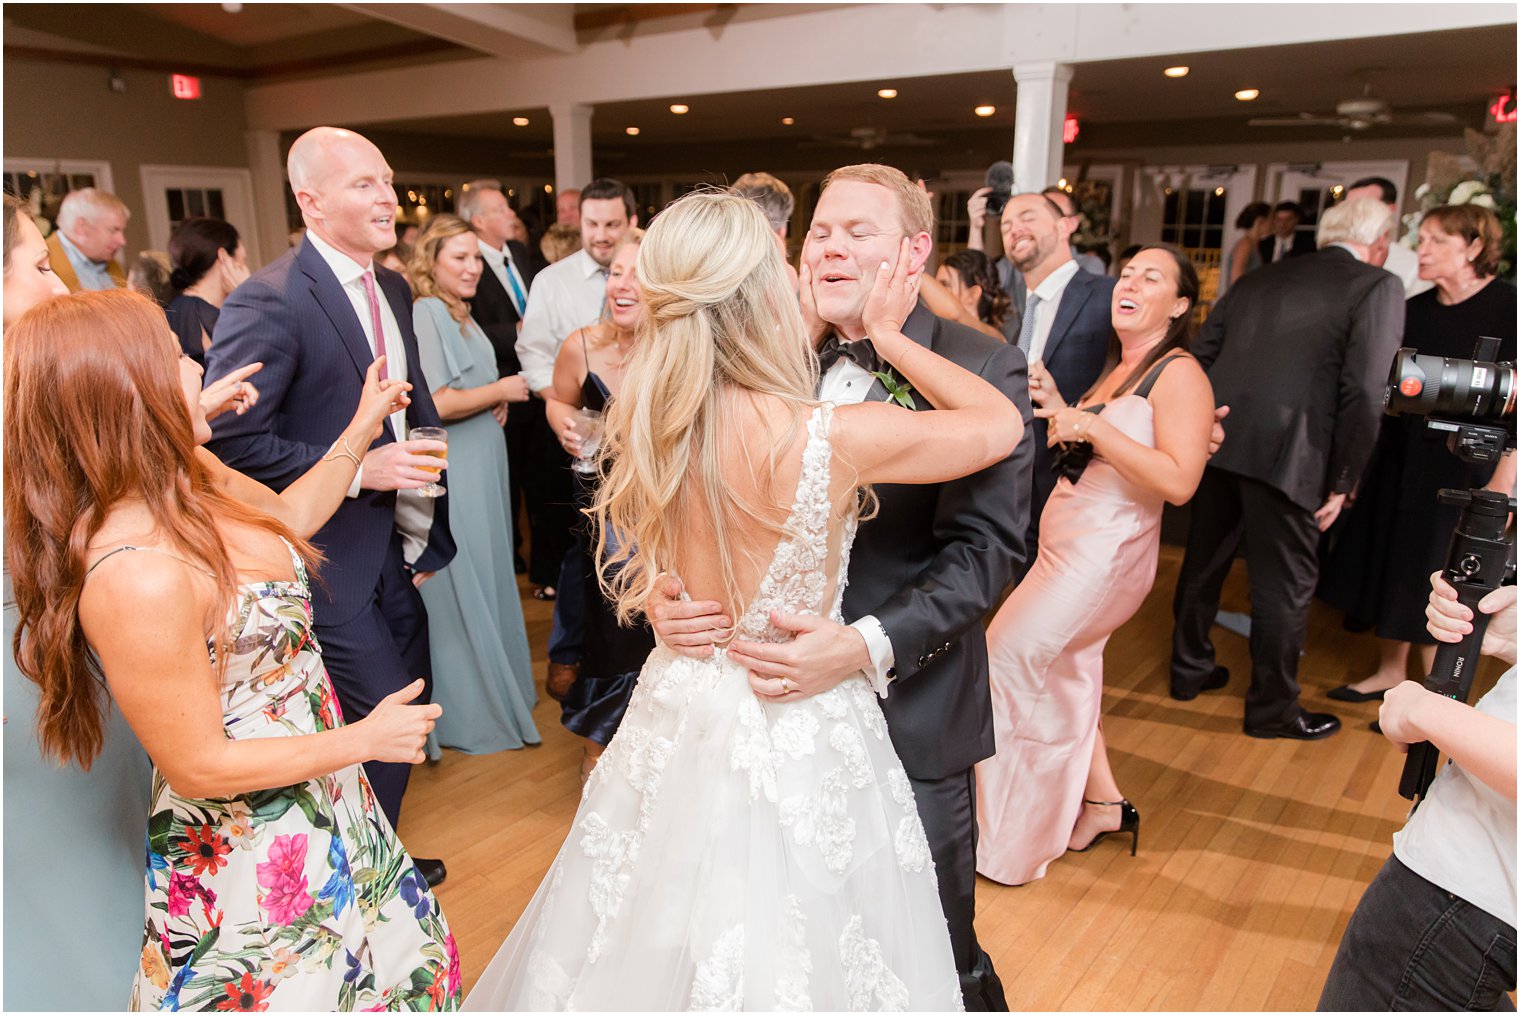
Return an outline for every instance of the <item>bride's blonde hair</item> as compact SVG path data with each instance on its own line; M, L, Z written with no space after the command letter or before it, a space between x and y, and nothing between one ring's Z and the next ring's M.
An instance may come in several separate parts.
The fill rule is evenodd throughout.
M765 480L774 473L779 453L793 446L805 411L813 405L819 362L808 341L795 294L769 224L756 204L729 192L697 192L675 202L654 219L641 244L637 269L647 305L623 388L609 409L601 455L608 468L589 511L596 524L598 578L624 624L642 611L663 566L671 567L682 539L690 537L693 508L700 504L711 521L726 595L732 608L750 591L737 587L735 532L781 532ZM740 392L777 398L791 410L787 425L765 445L766 431L737 435L733 395ZM749 497L725 484L721 459L724 448L741 449L761 479L759 495Z

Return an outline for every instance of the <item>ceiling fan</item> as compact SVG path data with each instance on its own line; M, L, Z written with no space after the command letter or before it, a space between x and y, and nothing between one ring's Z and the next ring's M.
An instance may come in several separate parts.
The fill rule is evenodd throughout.
M813 140L801 143L800 147L851 147L868 151L884 146L931 146L939 144L938 140L921 136L910 132L899 132L876 126L861 126L850 129L845 135L817 134L812 135Z
M1302 112L1292 116L1251 118L1247 124L1254 127L1325 126L1360 132L1374 127L1393 124L1412 125L1434 125L1454 122L1457 118L1449 112L1439 111L1397 115L1387 101L1372 94L1370 83L1364 83L1362 95L1338 102L1333 113L1321 114Z

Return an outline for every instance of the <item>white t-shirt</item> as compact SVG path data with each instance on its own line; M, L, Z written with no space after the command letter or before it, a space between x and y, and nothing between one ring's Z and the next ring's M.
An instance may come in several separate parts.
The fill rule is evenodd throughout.
M1514 927L1516 923L1516 804L1461 769L1456 763L1448 763L1437 776L1427 794L1403 829L1394 835L1394 853L1405 866L1427 880ZM1512 667L1474 707L1479 711L1516 724L1516 670Z

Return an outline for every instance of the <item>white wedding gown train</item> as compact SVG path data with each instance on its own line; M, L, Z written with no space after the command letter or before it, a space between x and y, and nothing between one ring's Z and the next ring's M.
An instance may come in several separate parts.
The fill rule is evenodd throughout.
M860 674L823 694L780 705L755 696L742 669L719 653L711 660L690 660L660 646L647 660L623 723L589 779L570 833L543 883L465 1003L465 1010L960 1010L962 999L927 842L906 773L894 752L877 699ZM854 522L837 523L830 557L828 405L813 414L788 530L738 628L741 639L776 641L785 636L767 623L770 609L838 616Z

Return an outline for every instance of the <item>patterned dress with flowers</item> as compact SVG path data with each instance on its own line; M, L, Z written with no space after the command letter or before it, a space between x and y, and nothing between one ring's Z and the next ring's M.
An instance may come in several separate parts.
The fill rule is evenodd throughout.
M145 935L132 1010L450 1010L460 1002L461 978L457 949L436 901L377 805L360 765L299 784L221 799L188 799L177 794L156 771L147 838ZM297 580L246 584L231 620L232 639L221 691L226 736L237 740L307 735L343 725L312 629L306 571L296 559Z

